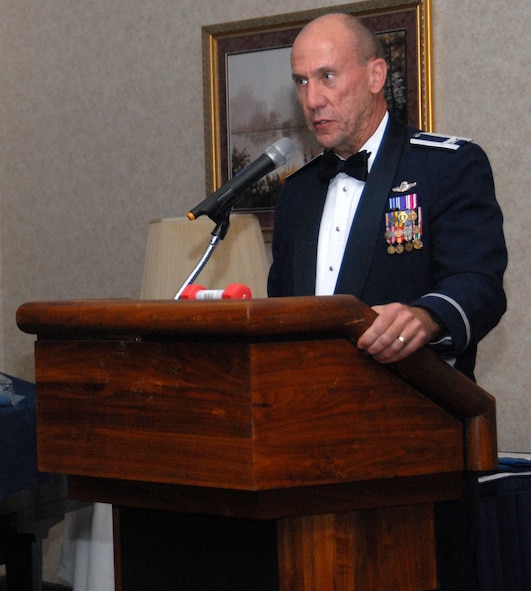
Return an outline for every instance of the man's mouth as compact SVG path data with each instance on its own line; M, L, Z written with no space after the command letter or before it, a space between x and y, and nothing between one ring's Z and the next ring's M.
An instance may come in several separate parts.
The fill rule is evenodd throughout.
M331 122L332 121L324 119L320 119L318 120L314 120L313 125L313 127L317 129L325 126Z

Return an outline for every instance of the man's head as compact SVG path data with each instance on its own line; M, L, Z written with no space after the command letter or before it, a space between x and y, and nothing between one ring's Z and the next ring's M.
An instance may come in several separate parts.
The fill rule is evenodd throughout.
M345 14L333 13L318 18L307 25L296 38L291 53L292 74L308 127L315 135L319 143L325 148L330 148L343 157L347 157L358 151L376 130L387 108L383 90L387 74L387 66L382 54L380 45L373 34L354 17Z

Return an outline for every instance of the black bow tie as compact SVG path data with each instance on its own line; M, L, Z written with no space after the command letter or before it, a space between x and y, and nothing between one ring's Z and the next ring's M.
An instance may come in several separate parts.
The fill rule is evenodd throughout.
M368 174L368 160L371 153L364 150L351 156L346 160L341 159L331 150L326 150L322 155L318 174L320 182L327 183L339 173L343 172L361 181L366 181Z

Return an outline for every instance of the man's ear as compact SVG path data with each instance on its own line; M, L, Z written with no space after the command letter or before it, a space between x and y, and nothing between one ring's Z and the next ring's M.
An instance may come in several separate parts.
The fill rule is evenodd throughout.
M382 58L377 58L372 60L369 64L370 72L370 88L373 93L377 94L381 91L385 84L387 75L387 65L386 61Z

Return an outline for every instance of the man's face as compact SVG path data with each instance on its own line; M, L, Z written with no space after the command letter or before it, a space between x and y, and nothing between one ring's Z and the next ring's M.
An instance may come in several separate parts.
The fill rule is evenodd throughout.
M379 122L374 127L375 117L382 117L381 113L375 115L376 101L373 66L374 62L384 60L372 60L361 66L353 51L353 47L347 34L325 25L308 29L296 39L292 50L291 61L293 78L297 87L298 97L303 110L307 126L315 135L318 142L325 148L330 148L343 157L347 157L358 151L374 131Z

